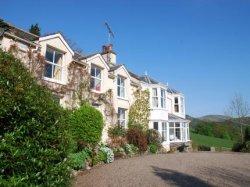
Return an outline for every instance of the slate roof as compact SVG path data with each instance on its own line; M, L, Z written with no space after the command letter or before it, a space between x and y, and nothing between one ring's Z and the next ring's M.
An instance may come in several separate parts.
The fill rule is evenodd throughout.
M147 83L152 84L156 84L160 83L156 81L147 75L142 75L144 76L140 76L140 80Z
M3 20L1 20L4 26L9 28L8 31L10 33L14 34L14 35L19 37L28 41L34 41L39 39L39 36L36 35L24 30L13 25Z
M182 118L173 114L169 113L168 115L168 119L171 121L172 120L176 121L177 120L187 120L184 118Z
M172 94L176 94L180 93L180 92L172 88L168 87L167 90L167 92Z

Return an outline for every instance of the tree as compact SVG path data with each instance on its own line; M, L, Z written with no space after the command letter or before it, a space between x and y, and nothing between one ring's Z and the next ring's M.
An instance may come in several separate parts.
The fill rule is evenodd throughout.
M41 33L41 30L37 22L35 25L32 24L29 30L29 32L38 36L42 35L41 34L40 31Z
M242 144L244 141L243 128L244 122L244 118L248 116L250 113L250 108L247 102L246 102L241 94L235 94L235 95L231 101L229 107L228 106L228 111L231 117L235 119L240 125L241 131L241 136Z

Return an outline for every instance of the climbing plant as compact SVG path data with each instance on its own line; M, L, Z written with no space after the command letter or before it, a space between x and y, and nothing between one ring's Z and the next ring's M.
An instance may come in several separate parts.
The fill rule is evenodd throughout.
M149 117L150 113L149 98L149 91L147 90L141 91L143 90L136 90L134 93L135 101L131 106L129 112L129 122L128 124L129 128L133 126L141 126L144 130L148 129Z

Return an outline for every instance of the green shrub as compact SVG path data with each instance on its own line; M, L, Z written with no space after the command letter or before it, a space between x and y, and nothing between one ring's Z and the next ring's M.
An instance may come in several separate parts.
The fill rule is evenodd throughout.
M102 132L103 128L103 118L101 113L96 109L88 104L85 104L71 114L69 120L71 132L75 141L79 143L81 141L92 145L96 145L101 139Z
M244 150L242 151L247 152L249 153L250 151L250 141L246 141L245 144Z
M70 167L75 170L83 169L85 166L85 162L88 157L88 153L83 150L83 151L76 153L69 154L68 158L69 158Z
M147 133L147 140L148 144L153 144L157 145L158 150L161 146L161 138L160 134L157 130L153 129L148 129L146 133Z
M64 186L68 185L70 177L70 172L66 161L68 149L68 137L66 133L67 126L63 117L65 114L64 110L52 99L52 94L45 88L37 84L36 80L31 76L27 69L23 66L21 62L8 53L4 52L0 50L0 169L0 186Z
M106 162L107 160L107 156L105 152L101 151L99 151L93 158L92 163L93 165L97 165L99 163Z
M157 153L158 149L158 146L155 144L151 144L150 143L149 148L150 153L154 153L153 154Z
M210 151L212 149L208 146L202 145L198 145L198 151Z
M243 144L239 142L238 142L234 144L232 148L232 151L237 152L241 152L244 147L244 144Z
M108 133L109 137L113 138L114 137L124 137L126 136L126 132L125 128L119 125L113 127L111 127L108 129Z
M250 126L247 126L245 130L245 134L244 139L245 142L250 141Z
M134 126L134 127L129 128L127 132L127 139L129 143L134 145L138 147L140 152L145 152L147 149L147 140L146 133L140 128Z
M113 148L114 157L117 158L124 158L126 155L124 148L120 147L115 147L117 148Z

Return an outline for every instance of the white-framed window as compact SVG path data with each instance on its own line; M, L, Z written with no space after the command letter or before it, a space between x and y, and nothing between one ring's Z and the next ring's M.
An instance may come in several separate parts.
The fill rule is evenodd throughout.
M180 103L181 113L184 114L184 98L182 97L180 97Z
M168 139L167 134L167 122L162 122L162 141L167 141L167 137Z
M94 65L91 65L91 81L90 88L97 91L101 91L101 68L98 67Z
M118 114L117 118L118 120L118 125L123 126L121 127L125 127L126 122L125 115L125 109L121 108L118 108Z
M161 89L161 108L166 108L166 93L164 89Z
M158 131L159 127L158 126L158 122L153 122L153 128Z
M57 50L50 47L47 47L45 57L46 62L45 66L44 77L61 81L62 80L63 58L63 53L58 51Z
M120 76L118 76L117 79L117 93L118 97L125 98L125 78L124 78Z
M181 127L179 122L170 122L169 125L169 140L172 141L181 141Z
M152 106L156 108L158 108L158 93L157 88L153 88L152 91Z
M174 111L177 113L179 113L179 101L178 97L175 97L174 100Z

